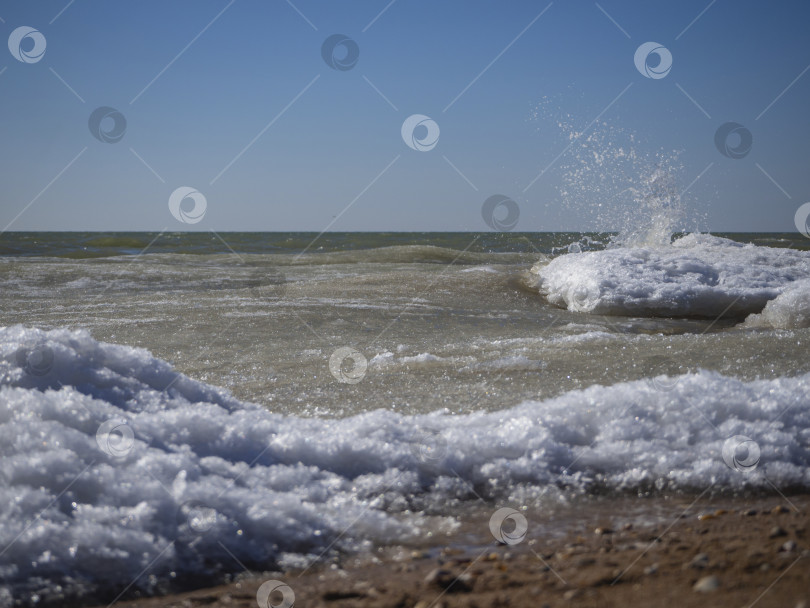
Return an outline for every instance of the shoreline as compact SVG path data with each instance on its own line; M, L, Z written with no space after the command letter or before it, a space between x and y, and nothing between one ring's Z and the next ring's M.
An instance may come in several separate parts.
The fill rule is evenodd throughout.
M797 608L810 605L810 514L810 494L789 497L725 498L673 498L601 499L540 520L541 513L526 514L531 524L524 538L513 544L498 543L489 531L484 511L451 535L414 550L413 546L380 548L371 554L346 557L340 565L319 564L307 570L246 576L234 583L177 594L115 602L122 608L198 608L205 607L253 608L259 605L255 593L267 579L286 583L295 594L295 606L334 608L413 608L577 606L694 606L719 605ZM280 594L273 594L270 605L283 606ZM501 529L510 534L508 523Z

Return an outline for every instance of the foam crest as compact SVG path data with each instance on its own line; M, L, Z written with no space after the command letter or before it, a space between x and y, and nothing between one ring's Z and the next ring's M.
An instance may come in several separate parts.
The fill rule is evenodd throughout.
M674 241L671 245L610 248L606 250L563 255L546 264L540 263L533 268L541 289L551 303L578 312L641 316L716 317L721 315L741 317L762 311L768 301L777 297L795 281L810 278L810 252L748 245L705 234L690 234Z

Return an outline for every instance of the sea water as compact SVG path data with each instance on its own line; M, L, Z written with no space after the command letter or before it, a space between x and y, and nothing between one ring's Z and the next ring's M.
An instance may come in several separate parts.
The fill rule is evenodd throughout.
M312 243L316 234L5 234L0 268L0 603L61 601L65 597L112 599L127 587L149 594L220 579L248 568L302 567L333 555L454 530L465 504L483 499L487 509L587 500L591 494L652 495L810 490L810 251L800 235L679 235L663 240L646 236L546 234L329 234Z

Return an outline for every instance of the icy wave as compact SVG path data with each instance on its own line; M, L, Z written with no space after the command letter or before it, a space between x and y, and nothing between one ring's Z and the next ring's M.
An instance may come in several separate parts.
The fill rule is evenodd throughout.
M532 269L539 279L539 286L551 303L576 312L641 316L716 317L722 314L733 317L741 317L762 311L768 301L777 297L794 281L810 278L810 253L789 249L762 247L704 234L691 234L674 241L671 245L656 247L620 247L597 251L563 255L546 264L542 262Z
M448 501L480 496L508 504L558 492L763 489L810 489L810 376L745 383L713 373L690 374L663 382L640 381L573 392L542 402L528 402L500 412L455 416L441 412L413 417L380 410L340 420L282 417L255 405L238 402L226 392L182 376L144 350L96 342L88 333L57 330L46 332L13 326L0 330L0 603L86 594L112 599L128 585L148 593L163 592L167 581L207 580L242 570L234 558L252 569L307 563L325 551L354 551L372 544L403 540L436 523L426 512L452 526ZM725 461L723 449L734 436L747 436L758 445L758 465L752 470L747 459Z
M768 302L760 314L753 314L746 319L745 325L751 327L772 329L797 329L810 327L810 280L801 280L790 285L776 298Z

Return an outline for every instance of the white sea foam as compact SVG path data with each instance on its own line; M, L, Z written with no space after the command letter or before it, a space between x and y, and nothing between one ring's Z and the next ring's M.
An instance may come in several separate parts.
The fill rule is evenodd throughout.
M603 314L654 316L714 317L724 313L735 317L760 312L768 301L777 297L794 281L810 278L810 252L745 244L705 234L689 234L666 246L616 247L600 251L561 255L547 264L542 263L534 266L540 288L551 303L573 311Z
M379 369L397 366L415 369L424 368L430 368L453 365L454 360L437 356L430 353L421 353L416 355L395 357L394 353L389 351L385 351L374 356L369 362L369 367L373 369Z
M485 371L505 372L528 371L536 371L541 370L547 367L547 363L543 361L531 359L523 355L511 355L492 360L474 363L461 368L461 371L472 371L476 372Z
M470 268L462 269L461 272L474 272L493 273L497 273L500 271L491 265L485 265L481 266L475 266Z
M279 416L179 374L144 350L96 342L87 332L45 331L14 327L0 329L0 604L58 592L98 592L114 596L134 579L134 588L155 593L171 575L205 577L240 571L237 561L258 569L303 562L325 550L355 550L374 543L406 539L429 524L421 509L449 517L447 500L482 496L503 504L557 492L689 490L797 489L810 490L810 375L747 383L709 372L680 376L657 391L654 383L639 381L573 392L542 402L527 402L505 411L411 416L380 410L338 420ZM762 451L758 469L746 474L723 463L723 443L735 434L751 437ZM119 433L96 435L114 425Z
M594 331L589 331L582 333L556 337L551 340L552 343L565 344L572 344L596 341L614 341L621 338L617 334L599 330Z

